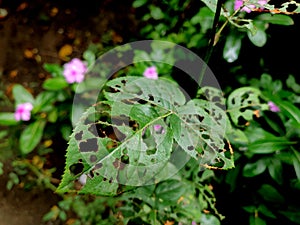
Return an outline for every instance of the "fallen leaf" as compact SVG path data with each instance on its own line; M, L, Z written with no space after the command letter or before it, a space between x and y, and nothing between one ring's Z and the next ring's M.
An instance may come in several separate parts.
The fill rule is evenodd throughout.
M18 74L18 70L16 69L14 70L12 70L9 74L10 79L11 78L15 78Z
M52 17L56 16L59 11L58 8L54 7L53 7L50 12L50 16Z
M17 10L18 11L22 11L28 7L28 3L26 2L21 3L18 7Z
M71 55L73 51L73 49L71 45L67 44L62 47L61 48L58 53L59 58L64 61L68 61L68 57L67 56Z
M24 57L28 59L32 59L34 55L35 54L31 51L33 50L26 49L24 52Z

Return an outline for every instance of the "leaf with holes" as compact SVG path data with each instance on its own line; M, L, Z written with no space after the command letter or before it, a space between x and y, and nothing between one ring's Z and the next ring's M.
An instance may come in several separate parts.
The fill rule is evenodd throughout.
M227 102L227 106L229 114L234 124L238 126L243 126L253 119L254 113L254 111L259 110L264 110L268 109L268 108L267 104L260 103L260 99L261 93L258 89L251 87L243 87L235 90L229 95Z
M69 142L65 172L57 192L78 191L82 193L90 193L100 195L116 195L134 186L138 186L152 184L168 178L177 172L174 165L183 159L177 160L174 153L178 150L178 145L185 152L186 158L192 157L203 164L222 161L224 164L221 168L227 169L233 166L233 159L225 157L224 150L223 132L226 121L224 110L215 104L211 104L208 100L191 100L186 103L186 97L175 83L163 79L153 80L142 77L120 77L107 82L104 94L106 100L98 103L89 108L82 116L74 130ZM80 176L85 176L87 181L78 186Z

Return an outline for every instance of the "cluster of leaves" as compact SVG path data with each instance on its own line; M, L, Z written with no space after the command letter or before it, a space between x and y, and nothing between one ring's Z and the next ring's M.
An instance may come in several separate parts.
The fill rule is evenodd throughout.
M206 50L208 42L210 38L210 34L218 2L217 0L187 1L174 0L170 1L155 2L146 0L135 0L132 5L140 11L144 12L140 19L146 23L142 24L141 33L143 37L170 41L196 50L202 52ZM223 58L230 63L237 60L242 46L242 41L246 36L253 45L260 47L265 45L268 37L267 30L270 24L286 26L295 24L290 16L300 12L299 3L292 1L283 3L279 8L269 4L264 5L264 9L260 9L261 5L258 4L256 0L245 1L245 6L249 5L253 5L257 6L257 12L250 13L240 12L240 10L234 11L234 0L229 0L224 2L221 9L218 29L215 35L215 45L221 39L226 39L222 41L223 49ZM224 38L220 36L223 31ZM172 15L180 15L179 17Z
M285 86L281 80L272 80L271 76L267 74L263 74L260 79L253 79L246 84L251 86L237 89L229 94L228 99L228 112L232 115L233 127L230 140L235 147L235 158L236 168L228 172L225 178L221 178L224 183L218 183L225 188L229 184L230 198L243 191L245 197L233 204L242 205L245 211L249 213L249 224L267 224L276 221L288 221L291 223L299 224L299 204L291 197L299 191L300 173L299 135L300 131L299 86L292 75L288 77ZM273 102L279 107L280 111L276 113L266 110L265 102L269 101ZM236 106L242 106L237 112ZM248 187L244 186L248 183Z

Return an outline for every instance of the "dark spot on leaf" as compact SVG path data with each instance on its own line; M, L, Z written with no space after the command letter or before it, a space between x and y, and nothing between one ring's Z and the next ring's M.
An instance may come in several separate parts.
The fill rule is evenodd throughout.
M93 123L93 121L92 121L88 118L86 118L84 122L84 126L85 125Z
M111 177L109 180L110 185L113 181L113 178Z
M92 139L88 139L85 141L80 142L79 147L80 152L92 152L92 151L96 152L98 151L98 147L97 138L90 138Z
M103 178L104 183L107 179L106 177L103 177Z
M127 81L126 80L122 80L121 82L125 87L125 85Z
M194 146L189 146L186 148L190 151L194 150Z
M80 132L75 134L75 138L77 141L82 140L83 132L84 131L80 131Z
M74 164L73 164L69 167L70 173L74 176L80 174L83 170L84 167L82 163L76 163Z
M102 168L103 164L102 163L98 163L94 166L94 170L96 170Z
M113 165L116 169L120 169L120 170L124 169L125 165L122 161L116 158L114 162L113 161Z
M97 156L93 155L91 155L90 158L90 160L92 163L97 161Z
M139 90L136 94L139 96L143 94L143 91L141 90Z
M220 102L220 100L221 100L219 96L215 96L212 98L212 102Z
M119 85L115 85L116 88L121 88L121 86Z

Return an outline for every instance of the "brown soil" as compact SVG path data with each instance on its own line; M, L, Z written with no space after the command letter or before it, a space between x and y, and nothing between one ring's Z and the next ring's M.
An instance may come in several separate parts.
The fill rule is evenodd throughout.
M81 57L84 50L92 43L104 46L110 46L129 42L135 38L136 34L136 23L134 19L134 12L131 6L131 0L122 1L122 4L116 2L111 0L97 1L87 0L83 1L75 0L70 1L66 0L55 0L51 1L33 0L32 1L26 0L22 1L14 0L0 1L0 9L5 9L9 14L0 19L0 76L1 82L0 88L4 88L4 92L11 100L11 89L14 84L19 83L31 91L34 95L41 91L41 84L49 75L43 68L43 63L57 63L62 64L74 57ZM38 188L27 191L17 186L10 191L6 190L7 176L3 175L0 178L0 225L35 225L44 224L41 219L60 198L51 191ZM66 45L72 46L72 52L64 58L59 55L59 51ZM3 108L1 103L1 111L5 111L10 108L8 105ZM5 166L5 175L9 172L9 166ZM64 161L61 158L57 161Z

